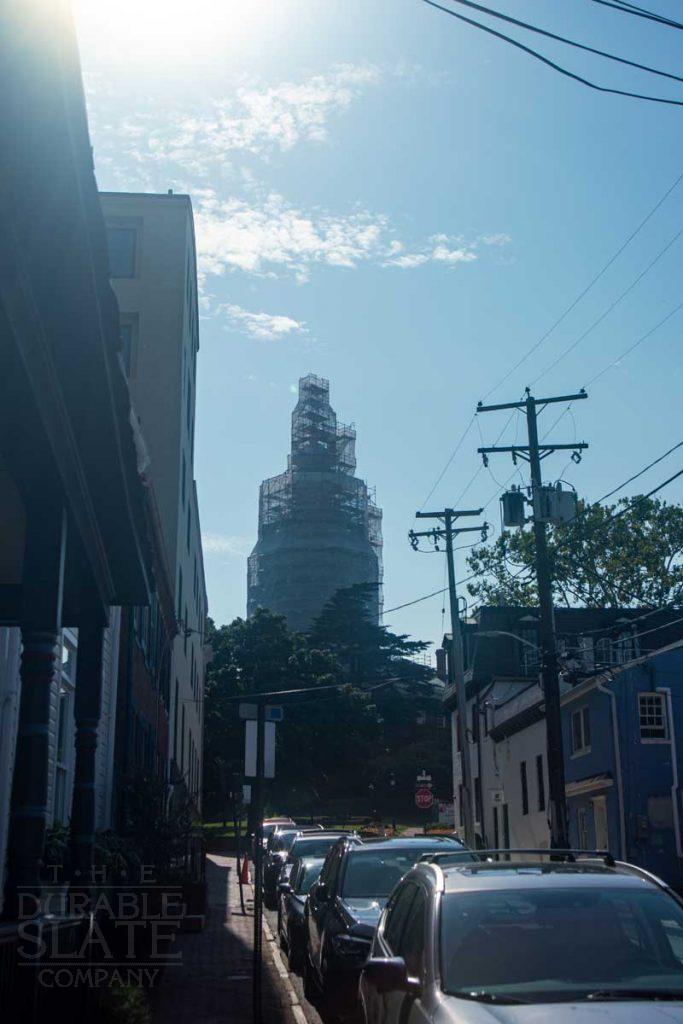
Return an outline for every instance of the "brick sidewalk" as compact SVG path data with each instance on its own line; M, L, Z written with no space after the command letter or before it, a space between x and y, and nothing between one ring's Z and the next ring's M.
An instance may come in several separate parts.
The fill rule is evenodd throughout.
M182 966L167 968L154 999L153 1024L252 1024L251 962L253 925L249 902L246 917L241 913L234 858L212 855L207 858L208 913L205 928L200 934L178 934L173 951L182 954ZM292 1009L294 994L273 958L272 944L264 935L263 1003L262 1024L300 1024L303 1017L300 1008Z

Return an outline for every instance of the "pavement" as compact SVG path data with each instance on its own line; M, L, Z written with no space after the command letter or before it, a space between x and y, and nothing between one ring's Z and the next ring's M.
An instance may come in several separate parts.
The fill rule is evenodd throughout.
M168 967L153 1000L153 1024L253 1024L252 1002L253 888L245 889L247 899L245 915L241 910L234 858L211 854L207 857L206 870L208 896L207 919L203 932L178 934L173 951L181 954L178 965ZM278 945L276 931L264 918L262 1024L321 1024L317 1014L304 999L302 989L294 984Z

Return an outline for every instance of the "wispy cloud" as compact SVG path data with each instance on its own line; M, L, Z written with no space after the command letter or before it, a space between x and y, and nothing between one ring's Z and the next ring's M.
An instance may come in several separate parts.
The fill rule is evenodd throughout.
M98 163L111 154L120 162L123 156L134 166L159 164L181 168L184 175L206 176L229 159L241 153L267 157L276 151L287 152L300 143L322 143L328 139L328 123L333 116L347 110L364 91L380 82L383 72L371 64L337 64L324 74L313 75L300 81L286 81L272 85L262 84L238 87L230 97L215 97L200 107L160 111L158 107L149 105L115 123L95 126ZM95 80L89 89L94 95L99 87ZM110 105L112 99L100 96L100 100Z
M262 312L247 311L238 305L230 304L222 304L216 310L217 314L226 314L231 324L242 330L249 336L260 341L277 341L287 336L294 335L304 335L309 333L305 323L285 315L275 315Z
M301 281L306 280L314 264L351 268L364 261L381 256L384 250L384 239L388 226L386 218L359 208L346 215L335 215L323 210L307 213L290 204L278 193L269 193L260 203L237 199L220 200L217 196L204 196L197 205L196 216L198 256L202 273L218 275L237 269L256 274L274 274L278 271L290 271Z
M226 535L218 533L204 532L202 535L202 544L204 555L214 555L218 554L227 555L235 557L246 557L250 552L252 545L248 538L239 536Z

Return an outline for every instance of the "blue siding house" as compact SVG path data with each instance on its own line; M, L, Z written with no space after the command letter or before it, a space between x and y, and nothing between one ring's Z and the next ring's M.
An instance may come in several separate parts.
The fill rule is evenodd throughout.
M683 640L604 671L562 693L566 781L572 846L584 849L609 849L619 857L652 871L674 887L683 891L683 840L681 825L680 777L683 771L680 759L683 748Z

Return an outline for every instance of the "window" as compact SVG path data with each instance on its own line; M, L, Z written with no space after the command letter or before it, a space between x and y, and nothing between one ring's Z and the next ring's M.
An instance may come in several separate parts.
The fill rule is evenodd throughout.
M649 693L640 693L638 697L640 732L640 740L668 740L667 720L664 694L653 692Z
M178 720L179 692L179 684L177 678L175 681L175 692L174 715L173 746L173 756L177 761L177 742Z
M186 461L184 451L182 457L181 480L181 499L183 508L185 504L186 492Z
M581 850L588 850L589 846L588 831L588 824L587 809L584 807L579 807L577 811L578 848Z
M536 766L538 805L538 811L544 811L546 806L545 797L545 786L543 764L543 754L537 755L535 760Z
M482 795L481 780L478 776L474 781L475 793L475 814L476 822L481 823L482 821Z
M190 553L191 524L192 522L192 509L191 504L188 504L187 524L186 533L186 543L188 554Z
M589 752L591 747L590 726L589 708L586 706L572 713L572 755L583 754Z
M458 801L459 813L459 823L462 828L465 824L464 801L464 788L461 783L458 788L459 797Z
M178 620L180 620L182 616L183 592L183 584L182 567L179 566L178 587L178 608L177 612Z
M384 938L391 951L397 955L406 922L417 890L415 886L409 883L400 888L392 901L392 905L388 911L384 931Z
M107 227L107 238L109 255L110 277L115 278L131 278L135 276L137 232L135 228L129 227Z
M522 812L523 816L529 814L528 788L527 771L526 761L521 761L520 764L521 792Z
M426 938L426 926L427 900L425 892L419 887L410 908L407 922L398 946L399 955L405 959L408 976L420 978L423 972Z
M69 692L62 688L59 695L59 701L57 735L56 764L54 808L54 820L60 824L67 824L69 816L67 805L67 727L69 715Z

